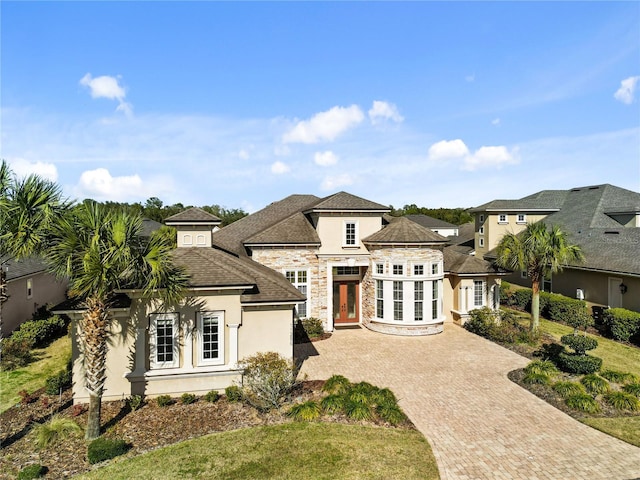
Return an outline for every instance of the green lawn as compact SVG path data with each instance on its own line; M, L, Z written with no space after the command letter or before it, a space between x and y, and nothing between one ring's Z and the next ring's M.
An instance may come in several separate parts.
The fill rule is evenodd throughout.
M36 390L45 386L45 382L48 377L64 369L71 356L71 343L69 337L65 336L55 341L48 347L43 349L34 349L34 356L37 360L26 366L15 370L6 372L4 371L0 372L0 412L3 412L21 400L18 392L24 389L31 393Z
M626 417L604 418L593 417L581 419L582 422L608 434L634 445L640 447L640 417Z
M283 425L259 427L215 434L183 442L136 457L121 460L77 478L88 479L143 479L178 478L201 479L332 479L384 479L395 478L428 480L440 478L430 445L418 431L354 425L297 422Z

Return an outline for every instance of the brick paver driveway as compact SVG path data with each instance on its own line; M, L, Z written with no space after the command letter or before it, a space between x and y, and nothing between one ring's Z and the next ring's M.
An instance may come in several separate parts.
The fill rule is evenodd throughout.
M567 479L632 479L640 477L640 449L613 438L578 422L511 382L506 376L509 371L526 365L526 359L453 325L446 325L444 333L425 337L401 337L384 335L363 329L336 331L329 340L304 345L295 352L305 359L301 370L311 379L325 379L336 373L343 374L353 381L368 381L379 386L389 386L399 398L401 406L432 446L443 480L464 479Z

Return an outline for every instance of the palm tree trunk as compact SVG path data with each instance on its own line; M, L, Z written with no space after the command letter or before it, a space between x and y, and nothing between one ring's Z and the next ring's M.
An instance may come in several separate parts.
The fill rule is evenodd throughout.
M531 311L531 318L530 329L532 333L537 333L539 328L540 292L540 283L537 279L532 282L532 288Z
M86 300L87 308L82 317L81 333L83 342L84 352L85 385L89 393L90 399L88 415L88 422L85 437L88 441L96 438L100 435L101 402L106 375L107 334L108 316L106 304L101 298L90 298Z

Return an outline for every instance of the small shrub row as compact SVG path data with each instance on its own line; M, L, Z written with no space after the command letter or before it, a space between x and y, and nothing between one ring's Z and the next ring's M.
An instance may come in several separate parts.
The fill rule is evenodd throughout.
M127 401L128 405L131 410L131 411L135 411L142 407L144 403L144 399L142 395L133 395L127 399Z
M626 342L632 340L640 346L640 313L620 308L612 308L604 311L603 316L603 322L609 334L616 340Z
M161 395L156 398L156 402L159 407L166 407L173 404L174 402L170 395Z
M589 374L597 372L602 367L602 359L598 357L587 355L581 355L564 351L558 354L557 359L558 365L561 370L565 372L577 374Z
M30 342L33 347L44 347L53 340L67 333L67 323L64 318L54 315L46 319L34 320L30 320L23 323L12 334L10 338L17 340L26 340Z
M537 335L529 331L529 329L519 323L516 317L510 311L496 311L484 306L484 308L469 311L470 319L464 324L464 328L469 331L483 337L496 342L509 344L520 343L535 343L538 339Z
M196 402L197 398L195 394L189 393L183 393L181 397L181 403L185 405L191 404Z
M239 402L242 400L242 392L240 388L236 385L232 385L225 388L225 395L228 401L232 403Z
M130 449L130 445L123 439L115 439L100 437L91 442L88 447L87 457L90 464L94 464L117 457L126 453Z
M203 397L204 400L211 403L215 403L219 398L220 396L218 392L214 390L213 390L211 391L210 391L206 394Z
M49 395L57 395L68 388L70 388L72 384L72 372L68 370L61 370L60 372L47 378L45 386L45 392Z

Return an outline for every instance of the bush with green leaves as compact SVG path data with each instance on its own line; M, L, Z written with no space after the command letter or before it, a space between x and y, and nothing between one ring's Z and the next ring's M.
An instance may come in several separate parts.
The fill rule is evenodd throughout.
M586 392L585 388L582 384L568 381L559 381L554 384L552 388L560 396L565 399L573 395L580 394L585 394Z
M30 339L15 339L11 337L0 339L0 368L4 371L9 371L28 365L33 359L32 351L33 343Z
M305 402L296 404L297 405L292 406L288 412L288 415L297 421L312 421L318 419L320 416L322 411L320 405L316 401L310 400Z
M17 476L17 480L31 480L41 478L48 472L48 468L39 464L31 464L21 469Z
M591 396L585 393L578 393L568 397L565 401L566 405L570 408L588 413L594 414L600 412L600 406L596 400Z
M640 313L620 308L612 308L604 311L603 318L603 322L611 336L616 340L626 342L633 339L638 340L634 343L640 344Z
M533 384L548 385L551 381L551 380L548 374L540 372L532 372L526 373L523 378L523 382L527 384Z
M48 395L58 395L63 391L71 387L72 383L72 372L68 370L61 370L56 374L51 376L46 379L45 390Z
M329 414L337 413L344 410L345 399L343 395L339 394L331 394L321 399L321 406L323 410Z
M630 383L622 387L622 390L627 393L634 395L640 398L640 382L636 382L638 383Z
M570 326L577 330L586 330L589 326L593 325L593 319L589 312L585 301L558 294L545 294L547 302L543 315L553 321L565 324Z
M559 368L564 372L576 374L590 374L599 371L602 365L602 360L601 358L589 355L581 355L570 353L563 351L558 354L557 360Z
M343 393L351 387L351 382L345 377L341 375L332 375L329 379L324 382L322 389L323 391L332 394L338 394Z
M301 320L302 325L306 334L307 334L309 338L316 338L321 336L325 333L323 321L321 319L313 317L309 317Z
M579 355L584 355L588 351L593 350L598 347L598 342L595 338L589 337L585 335L572 333L561 337L561 343L567 346L575 351Z
M241 401L242 399L242 392L239 386L235 385L232 385L225 388L225 395L228 401L232 403Z
M35 444L38 449L46 448L50 445L56 443L60 440L73 436L80 436L83 430L76 422L69 418L63 417L60 415L54 415L46 422L38 425L32 430L35 437Z
M496 342L511 344L518 343L531 343L537 340L536 334L531 332L525 327L519 323L516 317L510 311L496 311L484 306L484 308L469 311L470 319L464 324L464 328L471 332Z
M100 437L91 442L88 447L87 457L90 464L94 464L117 457L126 453L130 449L130 445L123 439L116 439Z
M131 411L135 411L139 409L144 403L144 397L141 395L133 395L127 399L127 402L131 410Z
M266 411L280 407L296 384L296 370L294 364L276 352L264 352L245 358L239 363L243 371L243 377L242 398L252 406L262 411Z
M183 393L180 399L182 404L186 405L194 403L198 400L195 394L189 393Z
M206 393L203 398L206 402L214 403L219 399L220 395L216 390L213 390Z
M513 292L514 300L514 306L524 311L529 311L531 307L532 293L531 289L527 288L519 288Z
M59 316L55 315L46 319L34 320L30 320L23 323L12 333L11 337L17 340L27 339L32 342L33 347L44 347L57 338L66 334L67 328L67 323L65 319Z
M166 407L174 403L174 400L168 395L161 395L156 398L157 405L160 407Z
M390 424L395 426L402 423L408 419L404 413L396 403L384 402L376 405L376 412L381 419Z
M586 388L587 392L594 396L608 392L610 390L610 386L608 382L603 378L594 373L583 376L580 380L581 384Z
M559 373L557 368L554 363L548 360L534 360L527 365L524 369L525 374L534 373L543 373L550 376L555 375Z
M640 378L636 375L631 373L625 372L621 372L607 369L603 371L598 374L612 383L626 384L638 382L640 381Z
M511 288L511 284L503 280L500 285L499 290L500 300L500 304L503 305L511 306L511 298L512 298L510 290Z
M635 396L629 393L618 391L613 391L603 395L603 400L608 404L614 408L618 410L625 411L630 411L634 412L640 410L640 400Z

